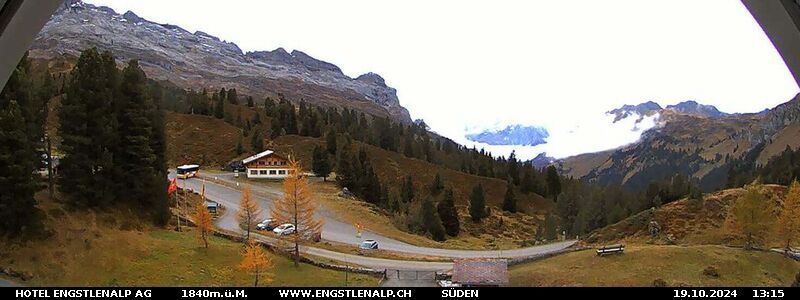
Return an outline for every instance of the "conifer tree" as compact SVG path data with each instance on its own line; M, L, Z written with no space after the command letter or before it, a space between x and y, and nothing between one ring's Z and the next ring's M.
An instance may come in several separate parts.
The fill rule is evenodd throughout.
M421 205L422 224L426 231L431 234L432 239L439 241L443 241L446 239L445 232L444 228L439 218L436 214L436 210L432 201L430 197L426 197L423 201Z
M239 223L240 227L245 229L245 244L250 240L250 234L254 226L258 223L257 218L261 214L261 210L256 200L254 199L250 188L246 187L241 191L240 207L237 213L237 220Z
M553 165L549 165L546 170L546 174L547 192L550 197L555 200L557 196L561 193L561 180L556 169Z
M791 184L783 202L783 206L778 221L778 234L780 238L786 242L785 248L789 250L793 242L797 242L800 237L800 183L796 180L791 183Z
M515 196L513 190L514 186L511 181L513 180L509 179L507 185L503 203L503 210L513 213L517 212L517 205Z
M230 89L229 91L228 89L228 93L225 97L225 100L228 100L228 103L236 105L240 104L239 103L239 96L236 92L236 89Z
M552 214L548 214L545 219L544 230L544 238L547 240L551 241L556 239L557 237L557 233L556 222L554 217Z
M36 202L33 196L36 189L36 184L33 177L34 165L30 158L33 151L26 133L22 125L25 121L23 114L16 101L12 100L5 103L0 103L0 233L17 234L25 230L27 226L38 221L34 220Z
M255 153L259 153L263 151L264 151L264 146L262 134L260 128L256 128L252 134L251 141L251 145L252 149Z
M107 53L101 56L93 47L82 53L71 72L65 95L62 99L59 118L59 134L62 140L60 149L64 155L59 166L60 189L71 202L78 205L97 206L111 204L116 193L116 175L112 153L120 151L116 128L116 115L122 109L115 99L118 73L113 58Z
M520 175L518 161L517 162L515 151L512 150L512 152L509 157L508 162L507 174L508 178L510 178L512 183L515 185L519 185L520 183Z
M254 107L255 103L254 105L254 100L252 96L247 96L247 106L250 107Z
M429 188L430 188L430 192L433 197L438 196L444 188L444 185L441 177L439 173L437 173L434 178L434 179Z
M486 211L485 196L483 186L479 184L473 188L470 198L470 202L469 211L472 221L477 223L481 221L486 215Z
M401 190L401 200L405 203L409 203L414 199L415 195L415 189L413 183L412 177L411 176L407 176L403 183Z
M247 245L243 253L243 257L241 262L239 268L253 274L254 278L254 287L258 287L260 278L265 283L271 283L274 276L271 271L274 265L270 257L259 243L252 239Z
M289 175L284 181L283 187L284 197L277 199L273 204L271 211L271 215L279 224L288 223L294 224L295 228L295 232L290 236L294 245L294 255L295 267L299 266L299 245L301 241L317 239L320 235L323 221L316 216L316 212L318 205L317 201L313 198L306 178L302 173L302 169L300 163L294 160L289 160Z
M733 235L744 239L746 249L751 249L762 244L772 224L773 217L772 201L768 199L762 194L763 186L757 183L747 187L743 195L736 200L731 207L725 224L730 228Z
M213 114L215 118L219 119L223 119L225 116L225 112L224 105L225 101L224 92L224 87L221 92L219 94L215 94L212 98L212 100L214 103ZM222 95L224 96L219 96Z
M319 145L314 147L312 154L312 169L315 174L323 178L323 181L326 181L328 176L331 171L331 167L328 159L328 155L326 151L322 149Z
M454 194L452 189L447 189L444 194L443 198L437 205L437 210L443 226L447 234L454 237L457 236L460 230L460 222L458 218L458 213L454 201Z
M146 90L146 78L143 71L139 67L137 61L133 60L129 62L123 71L118 100L118 105L120 109L120 114L117 119L119 126L118 135L122 148L115 156L115 165L123 170L120 174L125 184L121 184L122 193L127 201L147 207L152 206L157 190L153 179L157 157L150 143L154 135L152 120L152 112L155 108Z
M337 142L337 133L332 129L334 128L329 128L328 132L326 134L326 144L327 152L333 155L335 155L338 147Z
M205 204L205 199L202 199L196 203L193 215L193 220L197 228L198 237L201 239L205 248L208 248L208 238L211 233L213 229L213 222L211 213L208 210Z

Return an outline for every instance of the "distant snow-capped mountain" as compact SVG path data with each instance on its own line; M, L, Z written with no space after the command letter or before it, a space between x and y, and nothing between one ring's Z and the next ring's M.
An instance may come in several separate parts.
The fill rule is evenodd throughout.
M465 136L470 140L476 142L485 143L491 145L509 145L530 146L534 146L546 143L546 139L550 136L546 128L535 126L511 125L499 130L484 130L478 133L468 134Z

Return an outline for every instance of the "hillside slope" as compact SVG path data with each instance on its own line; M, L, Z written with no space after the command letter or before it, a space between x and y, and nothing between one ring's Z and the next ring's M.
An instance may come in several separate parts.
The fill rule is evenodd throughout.
M728 230L724 226L729 207L744 193L744 188L729 189L705 195L701 206L693 207L687 198L666 204L656 209L646 210L607 227L592 232L586 239L587 243L602 244L617 242L670 244L704 244L727 245L742 245L741 241L730 238ZM776 207L780 207L787 187L778 185L765 185L766 195L770 200L775 202ZM661 233L658 238L653 239L649 236L648 225L651 220L657 222L661 228ZM780 246L781 242L769 238L767 242Z

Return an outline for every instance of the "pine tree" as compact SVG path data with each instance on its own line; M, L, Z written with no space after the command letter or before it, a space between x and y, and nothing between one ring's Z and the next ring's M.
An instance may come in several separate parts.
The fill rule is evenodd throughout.
M480 183L479 185L475 186L470 197L470 201L469 212L472 220L477 223L481 221L486 215L486 209L484 189Z
M527 194L534 192L536 183L535 182L533 167L527 164L523 168L523 177L520 183L520 189L522 193Z
M327 152L331 154L331 155L335 155L338 146L337 143L337 133L332 129L334 128L330 128L326 134L326 142Z
M444 194L443 198L437 205L437 210L443 226L447 234L454 237L457 236L460 230L460 223L457 210L455 206L453 190L451 189L447 189Z
M336 164L336 178L339 186L348 188L349 189L353 189L357 180L355 172L353 166L353 159L350 153L350 146L344 145L338 152L338 160Z
M403 182L401 189L401 198L404 203L411 203L415 196L415 189L413 183L412 177L411 176L407 176L405 180Z
M146 78L143 71L139 67L137 61L133 60L129 62L123 71L118 100L118 105L120 109L120 114L117 119L119 126L118 133L120 144L124 145L114 157L114 163L120 169L121 179L125 182L121 186L123 197L129 202L148 207L153 203L153 197L157 191L152 175L156 173L154 168L157 159L156 154L151 147L150 140L153 136L152 118L152 112L155 108L146 91Z
M302 169L300 163L294 160L289 160L289 175L284 181L283 187L284 197L280 198L273 202L273 206L271 210L271 216L278 224L290 223L295 225L295 232L291 235L294 246L294 255L295 267L299 266L299 245L301 241L317 239L320 236L323 220L317 218L316 214L318 203L311 196L311 192L308 186L307 178L302 173Z
M442 179L439 173L438 172L435 176L433 181L430 186L430 191L431 195L435 197L439 195L444 188L443 180Z
M249 107L253 107L255 106L253 97L251 96L247 96L247 106Z
M313 148L312 154L312 169L315 174L323 178L323 181L326 181L328 176L331 171L331 167L328 158L328 154L318 145Z
M243 142L243 136L239 136L239 138L237 142L236 151L237 155L239 155L243 154L245 150L244 151Z
M553 165L549 165L546 170L546 171L547 194L555 200L557 196L561 193L561 186L560 177L556 169Z
M36 190L36 185L33 173L35 168L30 155L34 150L30 146L29 139L23 126L25 122L23 114L15 100L0 103L0 233L18 234L34 223L39 221L34 218L36 212L34 194Z
M254 277L254 287L259 286L259 280L263 277L263 282L268 283L272 282L274 276L271 271L274 266L271 259L261 245L253 239L247 245L243 253L243 257L241 262L239 268L245 271L252 273Z
M427 232L431 234L432 239L439 241L443 241L446 239L445 232L444 228L438 216L437 218L435 207L430 197L427 197L423 200L421 208L422 223L424 228Z
M800 239L800 184L795 179L791 184L787 193L786 194L778 221L778 234L781 239L786 241L786 249L790 248L792 243Z
M517 162L515 151L512 150L512 152L509 157L508 162L507 174L508 178L510 178L512 183L515 185L519 185L520 183L520 175L518 161Z
M557 237L557 233L556 222L554 217L552 214L548 214L545 219L544 230L544 238L547 240L551 241L556 239Z
M762 194L763 186L759 184L754 184L747 187L743 195L736 200L730 209L726 222L726 226L730 228L732 233L744 239L746 249L750 249L759 245L763 242L766 235L771 226L771 223L774 218L772 206L772 201L768 199Z
M251 143L252 151L259 153L263 151L264 151L264 146L263 139L260 128L256 128L253 133L251 139Z
M218 119L223 119L225 116L225 111L224 106L225 100L225 96L224 88L220 91L219 95L214 95L212 98L213 103L214 101L214 106L213 113L214 117ZM220 95L224 95L222 96L218 96Z
M113 153L123 151L116 132L116 116L122 112L121 104L117 104L116 95L118 72L113 58L109 53L99 54L96 49L90 48L82 53L71 73L61 105L59 119L59 135L62 140L60 149L64 155L59 166L60 190L73 204L91 206L111 205L117 192L118 174L114 166Z
M258 223L257 218L261 214L261 210L256 200L253 198L251 188L247 187L242 190L241 195L239 211L237 213L237 219L240 227L245 229L245 244L250 240L250 234L254 226Z
M515 195L513 190L514 186L511 179L508 180L506 192L504 197L503 206L503 210L513 213L517 212L517 207Z

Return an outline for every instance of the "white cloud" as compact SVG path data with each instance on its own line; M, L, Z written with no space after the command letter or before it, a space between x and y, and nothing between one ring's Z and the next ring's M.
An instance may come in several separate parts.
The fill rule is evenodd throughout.
M556 133L570 130L576 121L601 119L604 111L623 105L653 100L665 105L691 99L716 106L724 112L753 112L785 102L797 92L798 88L778 54L757 24L739 1L726 0L618 1L474 1L452 0L422 1L323 1L302 0L284 1L220 1L91 0L90 3L108 5L120 12L132 10L144 18L179 25L191 31L201 30L236 43L245 50L261 50L281 47L301 50L317 58L335 63L350 77L371 71L381 74L397 90L402 105L408 108L414 118L424 118L433 130L458 140L467 127L511 123L546 125L556 142ZM569 141L571 147L595 149L607 142L587 135L585 142Z

